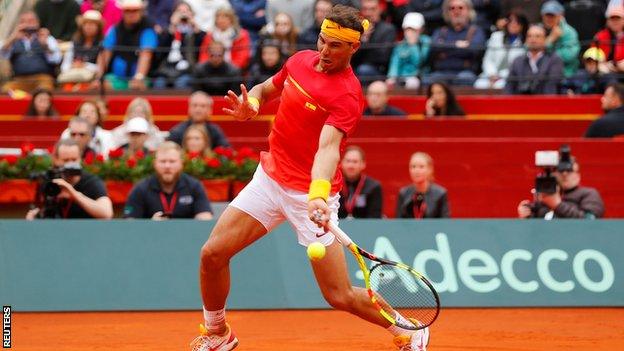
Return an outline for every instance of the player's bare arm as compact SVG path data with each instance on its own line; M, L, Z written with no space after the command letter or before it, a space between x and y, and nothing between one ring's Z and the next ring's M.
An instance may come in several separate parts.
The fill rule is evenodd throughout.
M340 146L344 133L340 130L330 125L324 125L321 131L319 142L319 146L314 159L311 174L313 180L317 180L322 179L330 182L336 171L337 166L340 160ZM308 203L308 215L314 221L316 221L315 212L319 210L322 214L321 221L316 223L320 226L325 226L330 217L330 210L325 199L319 198L310 199Z
M259 107L263 101L267 101L273 99L281 93L281 89L279 89L273 84L272 77L261 83L256 85L249 90L242 84L240 84L241 92L240 96L237 95L230 89L225 97L224 97L230 108L223 108L224 112L234 117L236 120L243 121L249 120L257 115L259 111Z

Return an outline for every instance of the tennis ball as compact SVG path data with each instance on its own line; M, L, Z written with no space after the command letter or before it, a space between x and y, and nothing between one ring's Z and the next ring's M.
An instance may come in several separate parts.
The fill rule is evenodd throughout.
M307 254L311 261L316 261L321 259L325 256L326 250L325 246L319 242L314 242L308 246L307 249Z

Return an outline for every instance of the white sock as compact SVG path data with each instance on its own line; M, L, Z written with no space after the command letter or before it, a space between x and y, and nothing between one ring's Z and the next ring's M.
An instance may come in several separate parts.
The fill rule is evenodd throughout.
M387 329L392 335L396 336L410 334L414 333L414 331L413 330L405 329L393 324L389 327ZM407 324L414 324L409 320L407 319L397 312L395 310L395 318L399 323L404 325Z
M214 311L208 311L204 306L203 311L205 322L206 327L209 332L216 332L223 328L225 324L225 309L222 309Z

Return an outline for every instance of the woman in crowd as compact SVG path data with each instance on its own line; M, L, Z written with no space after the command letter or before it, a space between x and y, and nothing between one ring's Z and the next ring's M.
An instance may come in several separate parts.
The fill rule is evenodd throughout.
M513 10L506 18L506 23L503 30L492 33L490 37L482 64L482 73L473 86L479 89L503 89L506 84L506 79L509 74L509 70L514 60L525 53L524 42L529 23L525 15L518 10Z
M85 13L90 10L94 10L99 11L102 15L104 23L104 33L106 33L110 27L114 26L121 20L122 16L122 11L118 4L118 0L83 0L81 7L81 13Z
M185 132L182 145L187 155L197 155L202 157L211 156L213 155L211 147L211 142L210 137L204 125L191 125Z
M33 92L32 98L26 112L23 117L25 119L48 120L55 120L60 118L59 114L56 110L53 105L53 97L51 91L44 89L38 89Z
M148 137L145 143L145 147L151 151L155 150L165 139L167 132L161 132L155 124L154 122L151 104L145 98L137 97L132 100L127 107L124 119L124 124L117 127L112 130L113 138L113 143L115 148L121 147L129 142L127 135L127 129L125 125L130 118L139 117L143 118L148 121L149 125Z
M97 154L100 154L107 158L108 153L112 147L113 143L111 131L103 129L103 117L100 113L97 102L94 100L88 100L81 103L76 110L75 115L85 118L93 127L93 134L90 142L88 146ZM61 139L70 138L70 129L65 129L61 135Z
M83 87L79 84L72 83L87 83L93 80L98 70L97 59L100 49L101 42L104 36L103 21L100 12L93 10L89 10L78 18L78 28L73 38L71 45L65 53L61 67L61 72L57 79L60 84L68 83L65 87L66 90L75 91L88 86Z
M284 59L280 51L280 43L276 40L265 40L260 51L259 61L252 65L249 71L250 86L254 86L263 82L267 79L278 73L284 63Z
M280 50L283 56L287 58L294 54L297 50L298 29L294 25L291 16L286 13L280 12L275 17L274 23L267 24L260 32L260 39L258 47L258 51L256 56L259 56L260 50L264 44L264 41L271 40L277 40L280 46Z
M453 116L465 116L465 113L457 101L454 93L446 83L441 82L437 82L430 85L427 90L427 98L425 106L425 117L427 118Z
M446 218L450 217L450 212L446 189L438 184L434 183L434 169L433 160L430 155L424 152L415 152L411 157L409 164L409 171L412 182L413 183L400 189L397 202L396 214L397 218L414 218L418 219L427 218Z
M251 57L251 42L249 34L246 30L240 27L236 13L230 8L222 8L216 11L214 30L206 35L200 49L199 62L202 63L208 61L210 57L209 48L211 43L215 41L222 43L225 48L224 60L240 70L245 70L249 64Z

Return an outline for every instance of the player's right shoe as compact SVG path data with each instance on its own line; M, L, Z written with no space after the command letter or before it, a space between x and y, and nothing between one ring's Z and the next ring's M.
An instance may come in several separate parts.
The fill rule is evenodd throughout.
M238 340L227 323L226 324L227 331L222 335L210 334L203 324L199 324L200 335L193 340L190 345L191 347L191 351L229 351L234 349L238 344Z
M427 327L410 334L400 335L395 337L393 340L399 351L426 351L426 348L429 342L429 328ZM418 324L421 324L417 321L411 320Z

